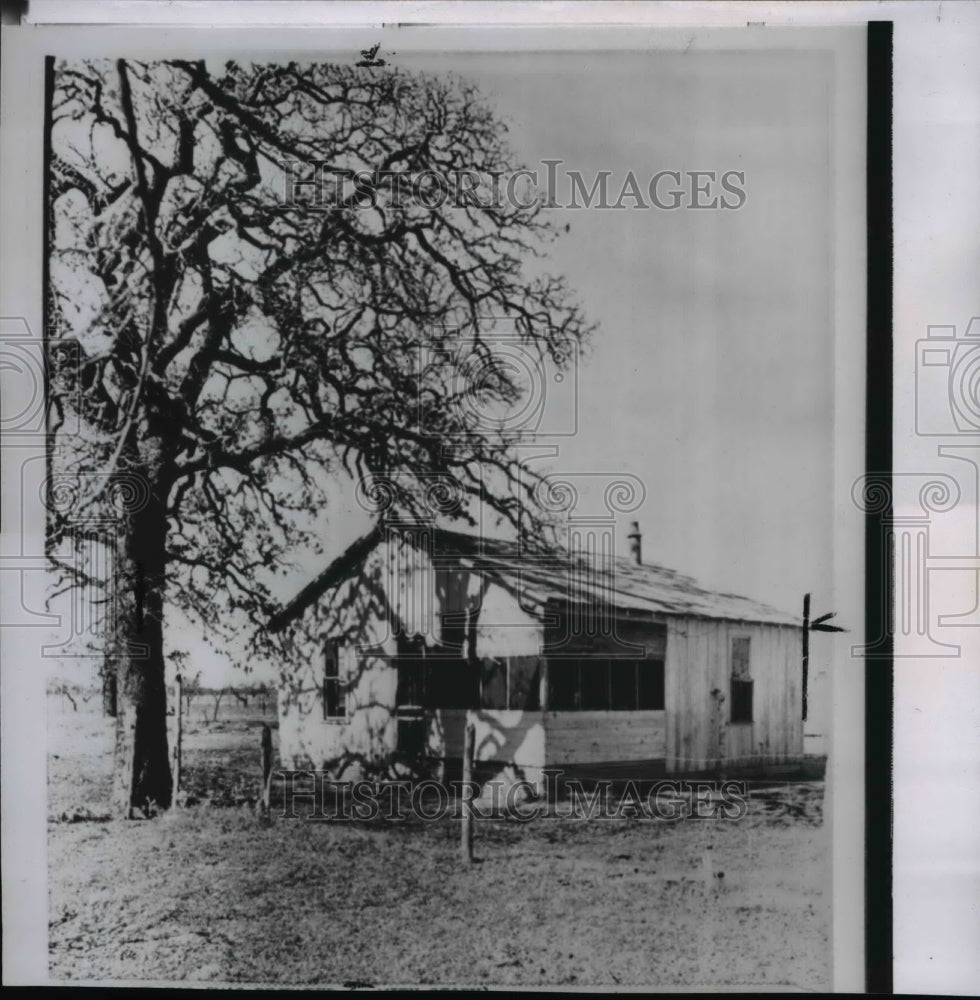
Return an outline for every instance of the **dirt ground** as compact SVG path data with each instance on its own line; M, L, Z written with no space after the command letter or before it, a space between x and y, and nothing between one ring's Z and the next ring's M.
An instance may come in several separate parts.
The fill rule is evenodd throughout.
M168 981L289 984L535 986L786 986L820 990L829 988L828 847L822 816L823 783L811 782L753 794L747 815L737 820L538 820L525 824L499 819L476 823L474 866L459 862L459 823L451 818L430 823L310 823L299 820L258 821L253 805L259 782L259 719L245 710L222 712L217 723L191 722L186 733L184 757L191 804L153 820L124 822L106 818L111 762L111 719L54 708L49 724L49 949L52 980Z

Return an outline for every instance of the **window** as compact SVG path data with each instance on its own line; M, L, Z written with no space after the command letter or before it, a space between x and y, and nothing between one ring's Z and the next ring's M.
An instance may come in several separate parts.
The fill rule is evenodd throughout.
M753 723L753 681L750 675L750 639L746 637L733 637L731 641L731 712L730 721L734 724Z
M610 680L610 707L614 710L629 710L637 708L637 664L633 661L612 660L609 664Z
M341 677L340 660L340 650L338 644L334 642L328 642L325 654L325 664L322 695L324 719L346 718L346 702L344 689Z
M580 705L583 710L609 710L609 677L610 669L608 660L583 659L580 664L580 676L581 690Z
M399 707L419 709L474 709L479 703L480 673L478 664L459 655L458 648L441 646L427 647L422 636L399 636L396 663L398 677L396 703Z
M665 710L665 669L664 660L637 660L637 710Z
M582 658L581 660L556 658L548 661L549 709L557 711L581 710L586 711L611 711L664 710L665 704L664 661L659 659L634 660Z
M425 694L425 706L432 709L464 709L477 707L479 699L479 672L475 664L463 658L451 656L434 656L426 659Z
M540 711L540 657L536 656L511 657L508 661L509 680L508 691L508 704L510 709L525 711Z
M531 711L540 711L540 658L536 656L517 656L504 658L489 658L482 661L481 676L480 706L485 709Z
M500 658L489 658L482 661L481 694L480 706L485 709L506 709L508 704L508 672L506 659Z
M554 710L574 710L578 708L579 685L579 664L577 660L555 658L548 661L549 709Z
M425 646L420 637L408 637L399 635L397 640L398 652L396 661L397 677L396 706L401 707L422 707L424 697L425 663Z

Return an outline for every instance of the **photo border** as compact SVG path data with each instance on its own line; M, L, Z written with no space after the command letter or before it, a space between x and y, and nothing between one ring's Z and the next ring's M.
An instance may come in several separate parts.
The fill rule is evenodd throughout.
M866 991L873 994L893 992L892 820L893 658L894 641L888 627L892 582L885 576L887 537L881 529L881 520L890 514L893 449L893 278L892 155L893 21L873 21L868 24L867 85L867 277L866 472L886 484L887 508L866 512L865 535L865 634L868 640L881 635L874 658L865 658L865 937Z

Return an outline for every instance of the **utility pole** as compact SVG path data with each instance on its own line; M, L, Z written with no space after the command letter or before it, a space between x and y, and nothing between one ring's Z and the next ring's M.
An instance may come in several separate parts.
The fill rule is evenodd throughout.
M830 619L836 616L835 612L826 613L810 621L810 615L811 593L805 593L803 601L802 667L802 689L801 693L802 719L805 723L808 715L808 683L809 661L809 640L810 632L846 632L843 627L827 624Z
M810 604L811 598L810 593L805 593L803 601L803 625L802 648L802 688L801 692L802 712L802 720L806 722L808 715L808 679L809 657Z

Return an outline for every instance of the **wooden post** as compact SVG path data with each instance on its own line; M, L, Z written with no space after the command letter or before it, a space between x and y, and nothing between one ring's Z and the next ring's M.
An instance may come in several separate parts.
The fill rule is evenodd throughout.
M805 723L807 719L808 705L808 672L810 617L810 600L811 596L808 592L804 597L803 605L802 666L802 687L801 691L802 719Z
M461 858L464 864L473 864L473 843L472 810L467 800L468 791L473 778L473 761L475 746L475 727L472 720L468 720L465 728L462 769L463 809L461 824Z
M175 795L180 789L182 765L182 676L177 673L176 680L176 728L174 752L173 790Z
M261 808L262 813L267 815L270 808L272 765L272 739L271 728L263 722L261 740L262 774L262 785Z
M541 656L539 660L540 667L539 688L539 705L540 709L543 713L548 711L549 707L549 697L548 662L547 657Z
M809 636L811 632L819 632L834 633L847 632L846 628L829 624L829 620L837 616L835 612L829 612L810 619L810 593L804 595L803 614L803 644L802 667L802 690L801 694L802 710L802 721L807 721L808 704Z
M117 714L117 676L115 666L107 657L103 664L101 675L102 679L102 694L103 716L115 718Z

